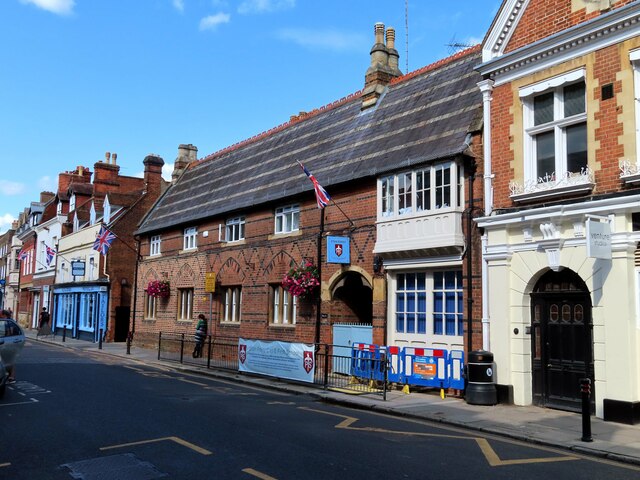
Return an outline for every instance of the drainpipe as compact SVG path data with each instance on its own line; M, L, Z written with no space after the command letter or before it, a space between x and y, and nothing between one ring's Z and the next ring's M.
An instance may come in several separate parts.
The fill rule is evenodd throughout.
M493 188L492 181L494 177L492 170L491 119L491 105L494 80L486 79L477 84L483 96L483 146L484 168L484 215L487 216L491 214L493 206ZM488 236L485 230L482 236L482 265L481 269L482 301L482 332L483 350L490 351L490 320L489 297L488 262L487 258Z
M490 328L488 294L488 264L486 256L488 240L488 236L486 232L481 236L482 254L483 258L482 259L482 326L483 350L490 351Z

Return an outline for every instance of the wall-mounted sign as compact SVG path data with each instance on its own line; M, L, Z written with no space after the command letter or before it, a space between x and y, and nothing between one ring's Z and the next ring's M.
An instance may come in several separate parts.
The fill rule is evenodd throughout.
M205 274L205 292L212 293L216 292L215 291L216 277L216 272L208 272L206 273Z
M597 258L609 260L612 258L611 247L611 230L609 222L602 222L597 219L586 219L587 252L587 256L591 258Z
M72 275L75 276L84 276L85 274L85 262L83 261L72 261L71 264Z
M350 264L350 238L343 236L327 236L327 263L331 263Z

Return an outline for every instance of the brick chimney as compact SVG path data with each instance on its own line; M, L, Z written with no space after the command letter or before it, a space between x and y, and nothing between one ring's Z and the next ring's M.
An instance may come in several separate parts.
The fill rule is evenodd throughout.
M105 161L100 161L94 164L94 187L96 193L105 193L113 189L109 187L115 187L119 186L119 179L118 179L120 167L115 162L118 155L114 153L112 158L110 151L105 153Z
M371 63L365 74L365 87L362 94L362 110L375 106L378 100L384 92L391 79L401 75L398 65L399 54L395 48L395 31L391 27L387 31L387 40L391 44L385 44L385 26L381 23L376 23L374 28L375 38L375 42L370 53L371 59Z
M148 154L143 161L144 167L144 179L145 189L148 194L159 195L161 190L163 180L162 179L162 168L164 165L164 160L160 156L153 154Z
M190 163L197 160L197 147L191 144L180 144L178 150L178 155L174 163L174 168L172 174L172 183L175 184L182 173Z
M45 203L54 198L55 196L56 195L52 192L48 191L42 191L40 194L40 203Z
M69 171L60 173L58 179L58 188L57 190L58 194L62 193L67 191L69 187L72 183L91 183L91 179L92 173L88 168L82 166L78 166L74 171Z

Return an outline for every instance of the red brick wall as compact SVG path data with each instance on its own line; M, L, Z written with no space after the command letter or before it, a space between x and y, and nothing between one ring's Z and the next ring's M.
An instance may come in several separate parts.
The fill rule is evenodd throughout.
M291 266L300 264L307 258L317 261L317 242L321 211L317 208L314 197L305 196L301 204L299 235L273 236L275 206L246 213L245 241L234 244L227 244L218 241L218 225L225 223L226 218L215 218L194 226L198 226L198 252L182 254L183 228L162 232L162 255L158 257L146 257L139 267L136 316L136 342L156 342L158 331L193 334L193 322L177 322L177 286L194 286L195 300L194 318L199 312L209 316L209 300L204 288L205 272L216 272L219 287L242 285L242 312L240 325L220 324L220 309L223 299L219 293L214 294L213 317L215 335L311 342L315 341L316 319L315 301L299 300L296 328L269 325L269 285L279 283ZM332 189L332 198L356 225L351 234L351 266L359 267L373 276L373 249L375 242L376 180L363 180L361 184L344 190ZM171 296L165 300L160 300L157 318L153 320L143 320L144 290L149 280L167 278L171 284ZM354 319L342 316L345 310L334 302L324 301L320 310L328 316L321 319L321 342L331 342L331 324L338 321ZM349 223L344 214L333 204L324 209L326 234L347 235ZM386 301L373 307L374 341L383 344ZM327 240L323 238L321 272L322 281L326 283L342 267L325 262ZM142 255L149 255L149 237L142 238ZM209 236L205 238L201 233L209 230Z
M491 130L492 152L492 168L494 176L493 182L494 192L493 202L496 209L509 207L513 206L510 196L509 183L514 177L514 172L511 166L514 159L514 153L511 146L513 139L510 132L514 119L511 110L513 106L513 96L510 83L495 88L493 92L493 99L491 103Z
M596 17L607 11L601 12L597 10L587 15L586 7L571 13L571 0L531 0L517 27L504 52L509 52L549 36ZM613 5L612 9L617 9L635 0L620 0Z

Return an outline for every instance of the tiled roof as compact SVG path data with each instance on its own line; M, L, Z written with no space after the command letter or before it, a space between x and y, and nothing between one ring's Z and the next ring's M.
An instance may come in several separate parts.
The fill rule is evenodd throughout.
M482 79L473 68L481 62L480 47L475 47L394 80L375 107L361 112L361 96L355 94L250 139L217 152L191 164L176 184L171 186L145 218L137 233L145 233L249 208L258 204L285 199L312 190L312 185L295 161L303 162L327 190L332 186L439 159L450 158L463 152L467 146L465 142L481 110L483 100L476 84Z

